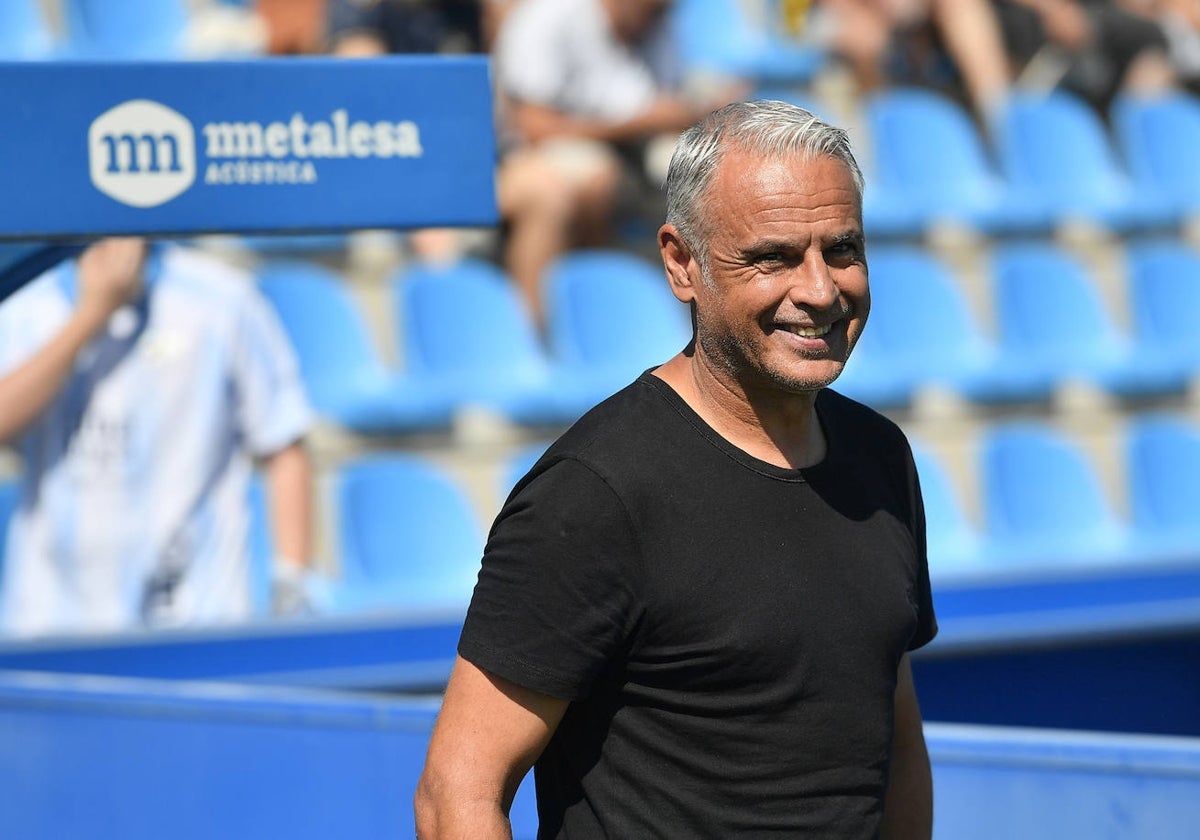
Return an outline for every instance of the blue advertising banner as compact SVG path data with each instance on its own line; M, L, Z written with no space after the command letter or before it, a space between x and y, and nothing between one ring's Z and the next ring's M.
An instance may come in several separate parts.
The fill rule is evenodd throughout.
M0 63L0 239L57 240L112 234L174 235L208 233L322 232L365 228L490 225L497 221L493 184L495 141L488 67L485 57L397 56L377 59L269 59L242 62Z

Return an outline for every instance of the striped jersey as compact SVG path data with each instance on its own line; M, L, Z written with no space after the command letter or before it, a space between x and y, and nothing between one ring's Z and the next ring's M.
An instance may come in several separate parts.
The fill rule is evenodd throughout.
M294 355L280 324L248 274L192 250L171 248L152 252L146 266L146 292L138 302L119 309L77 358L74 370L51 404L17 441L24 466L21 499L10 526L0 605L0 623L8 633L84 632L243 619L250 614L248 485L256 456L270 455L303 437L311 418ZM0 306L0 376L22 363L60 331L71 315L76 295L75 262L66 262L33 281Z

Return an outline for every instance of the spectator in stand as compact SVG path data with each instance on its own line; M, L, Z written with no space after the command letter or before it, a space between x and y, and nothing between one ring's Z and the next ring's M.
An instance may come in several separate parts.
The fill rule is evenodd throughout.
M671 0L526 0L514 5L500 23L494 49L496 86L500 100L503 153L498 180L502 209L530 190L539 191L539 185L554 184L559 205L552 214L558 222L510 230L507 263L534 313L539 311L538 286L543 269L555 256L570 248L612 244L612 219L622 184L651 185L656 196L665 171L664 145L672 145L677 134L715 106L737 98L745 91L735 85L695 99L684 94L685 80L667 23Z
M303 443L310 416L293 355L280 325L247 276L196 252L180 248L150 249L139 239L107 239L31 282L0 306L0 443L18 443L23 460L22 499L10 527L0 617L7 632L25 635L64 632L91 632L243 620L251 616L248 489L255 457L263 459L276 549L274 598L277 611L292 615L308 607L306 567L311 553L311 465Z
M994 0L1002 26L1008 51L1023 85L1046 88L1058 87L1084 98L1100 113L1105 115L1113 98L1121 91L1144 92L1165 89L1177 79L1168 52L1168 40L1156 13L1156 3L1139 0Z
M999 23L989 0L818 0L810 14L811 37L847 61L860 90L867 92L895 84L919 85L939 89L968 105L983 125L1002 103L1010 87L1011 74Z

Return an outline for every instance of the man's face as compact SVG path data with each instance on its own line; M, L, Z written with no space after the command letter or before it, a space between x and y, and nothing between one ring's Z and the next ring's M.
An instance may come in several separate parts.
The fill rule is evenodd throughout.
M734 148L722 158L704 202L709 252L708 278L693 283L699 348L715 366L741 385L745 392L810 392L830 384L840 373L865 324L870 304L860 204L850 169L842 163L825 155L811 160L793 156L766 159Z

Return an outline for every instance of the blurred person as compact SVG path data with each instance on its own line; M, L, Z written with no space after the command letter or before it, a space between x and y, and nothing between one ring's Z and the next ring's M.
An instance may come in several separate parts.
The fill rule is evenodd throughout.
M1003 102L1011 86L1012 75L999 22L989 0L816 0L812 11L814 36L848 63L860 91L869 92L895 85L916 85L937 88L962 100L985 125Z
M863 179L844 132L784 103L754 102L724 107L682 135L666 178L667 216L657 238L670 288L692 310L694 337L686 349L591 411L559 439L516 486L493 526L415 801L419 838L509 837L507 814L521 777L534 765L541 837L745 837L930 838L933 784L908 654L937 633L926 560L923 506L911 451L901 430L877 413L830 390L866 324L871 301L861 215Z
M570 248L611 245L613 220L623 184L641 195L649 185L656 196L664 171L660 162L679 132L716 106L736 98L745 91L734 83L696 96L685 92L687 82L668 23L671 0L524 0L513 5L498 25L493 54L501 127L502 156L498 176L498 201L510 231L506 262L533 312L540 313L539 288L542 272L552 259ZM539 219L536 223L520 224L521 216Z
M342 56L358 55L464 53L481 53L487 50L484 38L485 20L500 4L500 0L327 0L329 51Z
M20 503L9 532L0 617L6 632L21 634L118 631L136 628L238 621L251 616L248 490L256 457L263 461L276 552L273 599L276 610L287 615L310 608L306 569L311 553L311 464L303 442L311 418L293 354L281 327L248 276L195 251L176 247L150 249L138 238L102 239L21 289L0 306L0 443L17 444L23 463Z
M1061 88L1086 100L1099 113L1105 116L1114 97L1121 91L1141 93L1165 89L1174 83L1176 75L1171 66L1167 36L1150 3L1139 0L994 0L1005 36L1007 50L1017 69L1018 79L1025 86L1048 89Z

